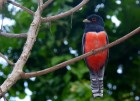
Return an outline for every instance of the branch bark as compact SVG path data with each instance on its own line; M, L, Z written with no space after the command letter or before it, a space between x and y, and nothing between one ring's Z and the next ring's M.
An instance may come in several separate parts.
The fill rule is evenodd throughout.
M17 3L10 0L7 0L7 2L13 4L13 5L22 9L32 15L34 15L34 12L31 10Z
M7 2L7 0L0 0L0 9L2 9L3 5L3 4Z
M48 5L54 1L55 0L49 0L47 1L42 5L42 9L45 9Z
M26 38L27 36L27 34L26 33L22 33L18 34L12 33L0 32L0 36L3 36L11 38Z
M75 58L69 60L61 63L57 65L43 70L35 72L28 73L24 73L22 74L22 78L26 78L27 80L27 78L39 76L52 72L61 68L64 68L66 66L76 62L87 57L91 55L94 55L98 53L104 51L102 50L108 49L114 46L123 42L139 32L140 32L140 27L137 28L131 32L124 36L119 39L118 38L115 42L114 40L113 42L102 47L91 51Z
M1 56L4 60L5 59L6 62L11 65L14 66L14 63L8 59L1 53L0 54L0 58Z
M8 77L3 83L0 87L1 90L0 95L1 96L5 94L19 79L21 79L23 72L23 68L29 56L33 46L36 40L37 35L38 33L38 29L40 25L41 21L41 16L42 10L41 12L39 5L36 12L35 13L32 11L16 3L9 0L8 1L8 2L28 12L29 13L34 15L34 18L26 35L27 37L27 39L22 52L19 58L15 64L12 72ZM57 19L57 17L60 18L67 16L81 8L84 4L85 4L90 0L83 0L79 5L72 9L62 14L57 15L51 18L50 21L53 20ZM14 37L14 33L13 35L11 35L7 33L1 32L1 35L9 37ZM44 6L45 8L47 4L45 4ZM50 3L51 0L49 0ZM41 1L42 3L42 0ZM47 20L48 22L48 19ZM6 34L8 35L5 35Z
M83 0L80 4L70 10L67 11L63 13L57 14L59 15L51 16L46 18L42 18L42 20L41 18L42 22L48 22L62 18L67 16L75 12L85 5L89 0Z
M30 54L30 52L36 40L37 35L38 33L38 29L41 21L41 17L39 7L35 13L35 15L32 23L28 31L27 35L27 39L22 52L21 55L18 60L15 64L15 65L11 74L10 75L3 83L0 87L2 91L2 93L0 93L0 96L7 92L8 89L10 89L10 87L14 85L15 82L16 84L17 80L19 80L21 77L21 75L23 67L25 64Z
M43 0L38 0L38 4L39 6L43 5Z

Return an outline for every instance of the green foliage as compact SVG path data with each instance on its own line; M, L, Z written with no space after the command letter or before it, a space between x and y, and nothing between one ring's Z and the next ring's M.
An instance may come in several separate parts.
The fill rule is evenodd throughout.
M26 80L21 80L16 83L9 91L7 95L9 99L16 96L22 99L24 99L28 92L25 92L25 88L29 88L32 93L31 97L32 101L44 101L48 100L57 101L130 101L139 100L140 94L140 79L139 81L140 73L140 41L139 39L140 35L137 35L121 44L114 47L110 49L110 53L109 60L105 73L104 86L104 98L99 98L93 99L91 92L90 86L89 75L88 70L83 60L82 60L57 71L39 77L33 78ZM90 0L90 2L80 10L74 13L72 18L71 16L49 23L42 24L39 33L38 38L33 48L32 53L23 70L27 72L41 70L50 67L79 55L82 54L82 49L81 45L84 26L82 20L91 14L95 13L100 14L103 18L105 22L105 29L108 34L110 42L115 40L131 31L140 25L140 1L138 0L100 0ZM32 16L22 11L16 11L14 7L11 10L7 9L8 3L4 10L5 17L15 20L16 23L12 26L4 26L4 30L9 32L20 33L26 32L32 20ZM23 45L24 45L25 39L15 39L7 38L0 36L0 51L11 59L16 62L21 53ZM73 7L78 4L82 0L56 0L43 12L43 16L49 16L57 14L67 10ZM0 64L0 85L12 70L9 65L4 67ZM37 7L37 3L36 0L30 0L32 1L24 0L15 0L18 2L31 9L35 11ZM111 17L115 15L120 22L121 22L119 26L117 26L113 23ZM116 72L121 69L122 73ZM120 2L120 4L115 2ZM13 12L15 13L13 16Z

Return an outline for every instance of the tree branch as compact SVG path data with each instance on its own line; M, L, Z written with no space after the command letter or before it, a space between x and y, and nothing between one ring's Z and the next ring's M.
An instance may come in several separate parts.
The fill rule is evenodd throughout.
M45 9L49 4L53 2L53 0L49 0L47 1L42 5L42 9Z
M38 2L39 6L43 5L43 0L38 0Z
M40 9L38 8L34 15L35 15L33 20L29 28L27 35L27 39L25 44L24 45L23 51L22 52L19 58L15 64L13 68L13 69L12 73L8 77L3 83L0 87L2 91L2 93L0 93L0 97L3 93L4 95L7 91L8 90L20 79L21 79L21 75L23 70L23 68L31 52L33 46L36 40L36 38L38 34L38 29L40 25L41 21L41 18Z
M34 15L34 12L31 10L17 3L10 0L8 0L6 1L14 5L15 6L20 8L32 15Z
M82 2L75 7L70 10L67 11L63 13L61 13L57 15L44 18L40 19L43 21L41 22L47 22L59 19L67 16L75 12L85 5L89 0L83 0Z
M61 68L64 68L66 66L76 62L87 57L91 55L94 55L98 53L104 51L102 50L108 49L114 46L123 42L139 32L140 32L140 27L138 27L138 28L134 30L126 35L120 38L115 41L113 41L113 42L102 47L91 51L75 58L69 60L61 63L52 67L39 71L35 72L28 73L24 73L22 74L22 78L26 78L27 80L27 78L39 76L52 72Z
M43 0L37 0L38 2L38 8L40 9L40 13L42 13L43 8L42 10Z
M0 36L3 36L13 38L26 38L27 36L27 34L23 33L19 34L9 33L4 32L0 32Z
M7 0L0 0L0 9L2 9L3 5L3 4L7 2Z
M0 57L1 57L6 60L7 63L13 66L14 66L14 63L6 58L2 53L0 53Z

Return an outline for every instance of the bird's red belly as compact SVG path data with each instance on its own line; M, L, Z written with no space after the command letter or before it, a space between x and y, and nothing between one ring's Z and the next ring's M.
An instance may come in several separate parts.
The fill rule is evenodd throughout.
M88 32L85 37L85 41L84 50L85 53L98 48L103 46L107 44L107 37L105 32L103 31L101 32L97 32L99 33L93 32ZM99 53L95 55L92 55L86 58L86 62L89 68L94 71L96 72L105 65L106 60L107 58L108 50L104 50L104 51Z

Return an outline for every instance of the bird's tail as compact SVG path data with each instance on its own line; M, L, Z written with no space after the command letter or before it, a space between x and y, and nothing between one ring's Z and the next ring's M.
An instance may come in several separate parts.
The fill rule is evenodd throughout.
M93 97L103 97L103 77L98 77L98 75L90 74L91 86Z

